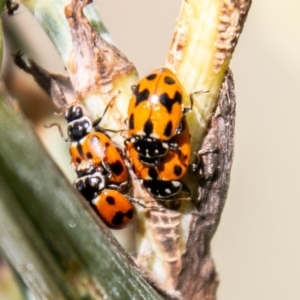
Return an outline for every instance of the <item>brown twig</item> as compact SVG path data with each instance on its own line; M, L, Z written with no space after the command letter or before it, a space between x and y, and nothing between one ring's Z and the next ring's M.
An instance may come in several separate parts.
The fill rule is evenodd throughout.
M200 151L204 153L201 157L199 173L200 178L199 183L197 203L191 212L192 216L189 235L187 242L186 251L182 257L182 268L178 278L178 283L177 288L181 293L184 299L194 300L199 299L209 300L216 299L215 296L218 280L213 260L210 253L210 242L217 228L225 202L230 178L230 172L232 163L233 155L235 115L235 99L233 78L231 71L228 71L225 81L222 87L218 101L218 106L215 114L212 118L210 128L204 140Z

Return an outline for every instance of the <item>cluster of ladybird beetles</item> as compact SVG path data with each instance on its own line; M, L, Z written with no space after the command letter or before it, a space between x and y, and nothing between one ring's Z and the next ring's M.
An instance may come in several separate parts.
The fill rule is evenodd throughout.
M127 124L128 128L128 136L125 141L125 152L115 146L103 128L97 126L101 119L93 123L83 112L82 108L78 105L70 106L65 113L65 118L68 123L68 132L71 158L77 177L74 184L77 189L93 207L107 226L116 229L124 228L134 219L134 207L132 203L138 201L125 194L129 184L129 176L124 159L129 159L132 168L146 190L155 198L160 201L171 200L175 198L182 192L189 194L189 189L180 179L184 176L189 166L191 155L190 136L185 114L192 109L192 97L190 107L184 107L183 100L183 91L179 82L174 73L168 69L164 68L155 71L141 80L137 85L132 87L132 96L129 103Z

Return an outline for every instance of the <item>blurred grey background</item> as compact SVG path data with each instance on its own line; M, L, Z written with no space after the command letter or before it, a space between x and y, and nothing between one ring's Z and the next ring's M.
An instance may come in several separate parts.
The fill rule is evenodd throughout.
M220 284L218 291L218 300L265 300L300 299L300 233L300 180L299 176L300 162L300 97L297 89L300 85L300 19L299 14L300 4L299 0L261 0L253 2L245 27L236 49L231 65L235 79L237 99L237 113L235 155L228 198L220 225L212 243L212 252L219 272ZM116 44L135 64L141 76L163 64L171 40L176 17L179 10L181 1L177 0L96 0L95 2ZM6 28L14 28L19 36L23 37L35 60L48 70L61 73L64 69L54 48L31 19L26 27L23 18L30 18L30 14L23 7L12 17L4 16ZM16 97L27 92L19 91L20 82L26 82L28 86L35 85L29 76L24 79L21 71L15 69L7 62L4 67L5 77ZM56 142L62 141L57 132L47 133L41 127L40 134L44 139L58 138ZM6 48L6 56L9 61L11 48ZM37 91L39 97L46 97L42 92ZM68 163L68 159L57 159ZM33 118L37 124L41 120ZM9 76L15 71L13 79ZM32 99L32 92L27 91Z

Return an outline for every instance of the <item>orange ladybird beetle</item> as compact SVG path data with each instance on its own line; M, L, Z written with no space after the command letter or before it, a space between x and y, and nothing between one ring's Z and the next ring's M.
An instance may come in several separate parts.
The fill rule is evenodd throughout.
M83 166L79 165L76 169L76 172L79 177L75 180L74 184L76 188L85 198L107 226L112 229L122 229L130 224L133 220L135 213L135 211L133 203L140 203L139 201L133 198L126 196L115 190L105 188L106 184L106 179L101 172L98 172L93 165L89 166L85 164Z
M185 174L189 168L191 153L190 136L187 122L184 117L182 120L182 131L172 138L172 142L178 144L180 150L177 152L170 151L165 156L160 159L160 163L156 166L149 166L140 161L137 151L130 142L127 146L128 151L132 164L133 170L137 176L137 177L141 179L144 186L154 197L161 198L170 198L177 194L183 189L190 194L188 187L183 184L183 182L179 181Z
M135 210L134 205L131 203L134 202L132 198L128 199L128 197L115 190L106 189L100 193L100 195L92 200L92 205L100 217L103 221L109 228L116 229L122 229L127 226L133 221L135 214Z
M137 152L141 161L149 165L155 165L159 163L159 158L164 156L168 153L169 149L177 151L179 147L171 138L182 131L182 117L192 109L193 103L192 97L190 97L191 107L184 107L183 100L183 90L177 78L173 72L166 68L162 68L152 72L152 73L140 80L137 86L133 86L133 94L130 100L128 110L128 119L127 123L130 137L124 143L132 143L134 148Z
M70 145L70 152L72 163L76 169L79 165L79 164L85 161L91 162L91 165L95 166L102 174L106 181L106 187L115 189L121 191L125 189L128 185L128 173L123 159L119 150L114 145L108 136L103 132L91 132L93 127L91 121L83 112L82 108L76 104L66 109L65 118L68 122L68 133Z
M105 129L95 127L100 123L102 118L92 123L90 119L84 114L82 108L77 105L73 105L66 110L65 117L68 123L68 138L66 141L70 143L70 154L77 178L73 184L76 188L90 204L108 227L114 229L122 229L131 223L134 217L134 208L133 203L137 203L146 208L144 204L140 203L137 199L121 194L120 191L124 192L128 185L128 173L120 151L115 147L108 136L104 133ZM49 126L57 125L60 131L63 136L60 126L55 123ZM108 105L103 114L107 111ZM93 132L92 129L99 130Z
M64 116L68 122L68 133L70 145L70 152L73 165L74 165L77 178L74 183L77 190L81 193L94 209L103 221L109 228L116 229L122 229L131 223L134 217L134 207L132 203L138 203L143 206L138 200L122 194L118 191L122 191L128 186L128 173L123 159L120 153L112 143L109 137L102 132L92 132L93 125L90 120L83 112L82 108L77 105L69 107Z

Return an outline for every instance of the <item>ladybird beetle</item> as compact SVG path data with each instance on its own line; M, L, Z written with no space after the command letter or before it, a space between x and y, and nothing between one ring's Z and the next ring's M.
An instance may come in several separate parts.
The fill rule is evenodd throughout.
M92 123L90 119L83 113L83 109L77 105L73 105L66 110L65 117L68 123L68 138L67 140L70 144L70 150L71 158L77 178L73 184L76 188L90 204L108 227L114 229L121 229L129 225L132 221L134 217L134 208L133 203L137 203L144 207L147 207L135 199L130 197L119 192L124 190L128 185L128 173L121 152L113 144L110 139L105 133L104 129L95 127L101 122L101 118ZM62 133L60 126L55 123L49 126L57 125ZM102 131L100 132L96 131L92 132L93 128ZM103 113L103 116L107 110L108 106Z
M115 190L106 189L100 193L100 195L92 200L92 206L103 221L109 228L116 229L122 229L127 226L133 221L135 213L135 208L131 201L124 195Z
M125 227L131 223L134 217L135 210L132 202L139 202L129 197L121 194L121 193L115 190L109 189L105 189L106 181L105 176L100 172L88 173L94 168L90 168L85 175L82 170L75 172L81 175L81 177L79 177L75 180L74 185L76 188L85 198L107 226L113 229L121 229Z
M182 128L183 128L181 133L175 136L171 139L178 145L180 150L177 152L169 152L163 157L159 160L159 164L156 166L148 165L142 162L139 158L138 153L130 142L127 146L129 156L132 163L133 170L137 176L142 179L159 179L168 181L177 180L184 176L188 169L191 157L191 151L190 136L187 122L183 117Z
M135 209L133 203L136 203L145 208L148 208L137 199L121 194L119 191L105 188L106 184L106 179L101 172L98 172L96 168L91 164L87 163L81 163L76 169L76 173L78 177L73 184L76 188L85 198L107 226L112 229L122 229L129 225L132 222L135 215ZM155 206L153 208L158 209Z
M177 194L183 189L188 193L188 187L185 186L183 182L179 181L185 174L189 168L191 153L190 136L187 122L184 117L182 120L182 130L180 134L176 135L172 138L173 142L177 143L180 149L178 152L168 152L165 156L161 158L160 163L156 166L149 166L145 164L140 160L137 152L130 142L127 146L128 152L132 163L132 167L137 177L141 179L144 186L154 197L161 198L170 198Z
M128 110L128 119L127 123L130 137L125 142L130 142L139 154L139 159L145 163L153 162L158 163L158 160L150 160L153 158L163 157L170 150L178 150L178 145L170 140L174 135L179 134L182 129L182 119L183 115L192 109L193 101L190 96L191 107L184 107L183 100L183 90L175 74L170 69L162 68L152 72L147 76L140 80L137 86L133 87L133 94L130 100Z
M134 199L123 195L119 192L115 190L105 188L106 182L105 177L101 172L97 172L93 167L87 169L87 173L83 174L85 166L75 172L81 176L75 180L74 185L76 188L85 198L107 226L113 229L122 229L131 223L134 217L135 210L132 202L139 202Z
M68 122L68 133L70 145L70 152L72 163L76 169L82 161L89 161L94 166L98 168L107 179L107 188L113 188L120 191L125 189L128 185L128 173L120 151L116 148L108 136L103 132L91 132L93 127L91 121L83 112L82 107L75 105L67 109L65 114L65 118Z

